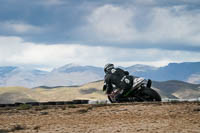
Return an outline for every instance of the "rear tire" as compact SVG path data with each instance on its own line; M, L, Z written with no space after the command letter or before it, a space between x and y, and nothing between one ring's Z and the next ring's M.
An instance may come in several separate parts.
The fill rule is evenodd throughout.
M151 88L145 88L142 92L142 96L145 100L146 101L161 101L161 97L156 91Z

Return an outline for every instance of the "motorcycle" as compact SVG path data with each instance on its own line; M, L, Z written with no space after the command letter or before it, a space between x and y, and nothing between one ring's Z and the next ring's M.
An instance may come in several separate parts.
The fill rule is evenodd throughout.
M142 78L135 78L133 82L133 84L132 88L124 93L123 91L124 91L123 89L115 88L113 90L110 94L107 95L109 100L112 103L116 103L120 101L116 100L116 95L120 93L122 94L122 95L121 99L126 98L135 99L131 101L133 102L137 102L154 101L161 101L161 96L157 93L159 92L157 92L151 88L152 81L150 80L149 79L146 83L146 80ZM128 102L132 102L130 101L132 100L128 101Z

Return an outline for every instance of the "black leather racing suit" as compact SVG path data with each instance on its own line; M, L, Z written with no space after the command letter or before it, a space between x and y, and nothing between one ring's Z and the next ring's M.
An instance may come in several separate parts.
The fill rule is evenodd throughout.
M104 85L103 90L105 91L106 89L106 93L109 94L113 91L114 87L118 89L123 89L125 93L129 88L130 90L133 84L133 76L130 76L128 71L125 71L119 68L112 68L114 69L110 69L107 73L106 71L106 74L104 78ZM123 94L119 93L116 97L116 101L120 102L121 98ZM127 100L123 98L123 102Z

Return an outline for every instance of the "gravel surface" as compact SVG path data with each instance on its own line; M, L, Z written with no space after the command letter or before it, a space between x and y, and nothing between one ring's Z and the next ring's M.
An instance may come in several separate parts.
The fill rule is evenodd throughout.
M10 132L19 133L85 133L119 133L117 132L126 133L135 133L133 132L142 133L200 133L200 103L194 103L185 102L181 103L138 103L116 104L111 104L103 105L105 104L89 105L74 105L52 106L43 106L27 108L0 108L0 133L12 133Z

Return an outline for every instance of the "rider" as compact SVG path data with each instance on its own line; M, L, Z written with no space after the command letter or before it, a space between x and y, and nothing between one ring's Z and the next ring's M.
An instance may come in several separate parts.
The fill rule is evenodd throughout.
M128 71L125 71L119 68L115 68L113 64L106 64L104 68L104 70L105 74L106 74L104 78L104 82L103 91L106 91L106 94L110 94L113 90L115 88L121 89L119 93L115 96L115 98L117 102L128 101L132 101L135 99L127 98L122 98L122 95L133 86L133 81L134 77L130 75Z

